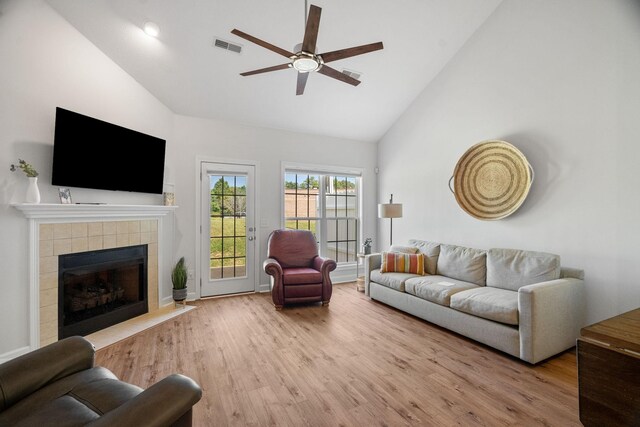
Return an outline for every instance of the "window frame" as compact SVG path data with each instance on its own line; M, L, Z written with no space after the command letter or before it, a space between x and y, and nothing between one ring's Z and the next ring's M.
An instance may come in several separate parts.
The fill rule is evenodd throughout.
M321 256L326 256L328 249L328 231L327 220L355 220L357 228L353 260L348 254L348 261L339 262L338 265L355 265L357 262L357 256L360 241L362 241L363 225L363 204L362 200L363 186L363 170L358 168L350 168L296 163L282 162L280 179L281 183L280 187L281 207L280 224L282 229L286 228L286 222L292 220L313 220L317 221L319 229L315 236L319 239L319 251ZM302 174L307 175L320 175L319 191L318 195L319 199L319 209L322 216L316 217L285 217L286 212L285 207L285 195L286 191L285 186L286 179L285 178L288 173ZM356 198L355 202L356 210L356 216L327 217L326 198L327 195L325 181L330 177L350 177L355 178L356 186Z

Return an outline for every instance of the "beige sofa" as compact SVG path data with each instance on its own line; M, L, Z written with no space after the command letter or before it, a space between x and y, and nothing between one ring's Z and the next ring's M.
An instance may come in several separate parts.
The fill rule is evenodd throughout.
M394 248L401 251L421 253L424 257L425 275L392 272L380 273L381 254L369 254L365 260L365 292L369 297L488 345L533 364L548 358L574 346L583 322L584 310L584 271L560 267L560 256L546 253L508 249L495 249L483 250L419 240L410 240L408 247Z

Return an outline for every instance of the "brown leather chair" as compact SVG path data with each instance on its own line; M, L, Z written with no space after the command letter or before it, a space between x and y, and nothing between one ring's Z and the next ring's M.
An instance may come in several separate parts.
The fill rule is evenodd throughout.
M184 427L192 425L192 406L200 400L202 392L199 386L190 378L175 374L167 377L145 390L133 385L120 381L107 369L94 366L94 349L92 344L84 338L76 336L64 339L4 363L0 367L0 426L127 426Z
M332 294L332 285L329 273L336 268L336 261L318 256L317 244L314 236L310 231L302 230L275 230L270 235L268 241L268 259L263 262L264 271L271 276L272 299L277 310L281 309L285 304L308 302L320 302L324 305L328 305Z

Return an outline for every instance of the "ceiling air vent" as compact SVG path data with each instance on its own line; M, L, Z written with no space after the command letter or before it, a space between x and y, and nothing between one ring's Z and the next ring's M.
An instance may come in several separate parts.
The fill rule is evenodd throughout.
M234 44L230 42L223 40L219 38L215 38L213 44L214 46L222 49L231 51L237 53L241 53L242 47L241 45Z
M359 80L362 74L362 73L355 71L351 70L343 69L342 72L344 74L355 79Z

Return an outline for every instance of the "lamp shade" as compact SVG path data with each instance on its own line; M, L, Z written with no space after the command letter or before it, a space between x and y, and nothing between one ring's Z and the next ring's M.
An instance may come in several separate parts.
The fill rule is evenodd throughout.
M378 204L378 218L402 218L402 204L396 203L388 203L386 204Z

